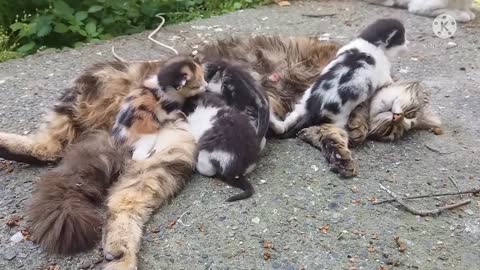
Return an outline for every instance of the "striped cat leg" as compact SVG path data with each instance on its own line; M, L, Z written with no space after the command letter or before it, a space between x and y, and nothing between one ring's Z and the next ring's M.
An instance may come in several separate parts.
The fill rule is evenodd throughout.
M58 160L65 146L73 141L78 135L78 133L72 120L69 116L55 112L51 112L50 118L48 119L47 123L32 135L28 136L25 136L17 134L0 132L0 158L28 163L45 163Z
M127 167L125 173L111 189L108 201L108 210L107 223L104 229L103 248L105 257L108 262L104 265L104 269L114 270L137 269L137 253L140 247L143 227L145 223L150 217L153 211L168 199L172 197L184 186L187 179L193 172L195 156L195 145L193 137L186 130L177 133L176 142L171 142L160 151L156 151L151 157L143 160L133 160Z
M351 153L348 147L348 136L345 130L339 128L332 124L325 124L320 126L314 126L301 130L298 135L298 138L312 145L313 146L322 150L327 161L332 171L339 174L344 177L351 177L357 175L357 167L356 162L352 157Z

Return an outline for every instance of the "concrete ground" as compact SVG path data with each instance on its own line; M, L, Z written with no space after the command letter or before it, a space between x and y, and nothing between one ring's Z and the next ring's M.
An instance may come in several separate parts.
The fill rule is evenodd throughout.
M432 89L434 106L439 112L445 124L445 134L439 137L426 132L417 132L396 143L369 142L353 152L360 165L359 176L345 181L330 172L319 151L295 139L269 141L260 166L250 177L258 191L251 199L231 204L224 203L225 199L238 191L198 175L171 203L160 208L147 225L139 257L139 269L480 269L480 199L473 196L471 204L435 217L424 218L412 215L396 204L372 205L371 200L389 198L379 187L379 182L401 194L423 194L457 190L450 178L455 179L461 190L479 186L480 120L476 114L480 112L480 21L460 25L454 39L445 40L435 37L432 31L432 19L412 15L403 10L372 6L359 1L294 1L290 7L267 6L203 20L167 27L157 37L179 49L193 50L194 45L223 36L260 34L311 35L346 42L359 32L367 23L381 17L395 17L403 19L407 27L411 46L411 54L393 65L396 77L422 80ZM24 58L0 63L0 130L27 134L39 126L43 115L59 94L83 68L93 63L112 59L109 48L115 44L119 54L128 59L151 59L168 53L146 40L147 32L98 44L56 52L45 52ZM22 215L25 202L30 196L33 185L44 168L2 162L4 168L0 170L0 269L58 269L91 269L101 257L99 249L69 257L49 255L29 241L14 243L9 239L26 225L22 219L19 226L9 228L5 223L14 214ZM458 196L414 201L415 208L428 209L459 199ZM401 252L394 239L397 235L407 248ZM183 213L182 221L170 226ZM304 14L329 16L308 17Z

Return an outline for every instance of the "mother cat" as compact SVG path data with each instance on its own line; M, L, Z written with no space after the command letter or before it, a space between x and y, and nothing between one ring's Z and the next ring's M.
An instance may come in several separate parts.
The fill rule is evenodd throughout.
M321 42L313 38L256 37L249 39L232 39L220 41L204 47L197 56L199 60L217 56L247 62L260 75L259 79L270 100L274 112L281 117L291 110L296 101L314 80L322 69L336 53L338 44ZM94 129L106 130L111 127L114 115L105 115L105 121L88 122L89 116L105 111L105 106L115 106L108 111L119 111L120 102L105 102L92 96L92 103L79 104L84 115L70 110L68 105L76 100L75 91L68 91L61 98L56 110L47 124L31 136L27 136L5 133L0 133L0 157L30 163L42 163L55 161L64 155L64 149L73 143L80 143L83 135ZM368 105L364 104L353 113L348 124L349 135L333 126L326 125L310 128L301 133L302 138L323 149L328 161L343 175L348 176L355 174L355 167L348 146L348 135L353 143L360 143L366 138L368 131ZM131 64L111 63L95 65L94 72L86 72L81 76L82 80L76 87L83 95L102 95L102 91L91 91L95 89L101 89L122 86L118 89L126 89L123 84L129 84L138 79L143 78L154 69L150 63L139 63ZM396 99L400 104L399 108L408 108L409 117L416 117L420 127L438 126L440 122L430 121L423 121L423 119L434 119L433 114L424 106L422 87L416 83L411 84L398 84L394 86L409 94L403 97L391 88L386 88L384 97L379 95L381 100L388 99L387 106L380 109L381 113L392 111ZM405 130L415 125L405 126L403 122L407 115L402 112L394 112L405 116L402 121L386 117L377 128L371 129L370 136L384 138L395 138L401 136ZM124 262L126 258L135 258L135 254L131 254L131 249L127 249L112 262ZM129 242L125 245L138 247L139 237L134 243ZM73 117L79 118L75 125L71 125ZM171 193L178 191L182 185L178 185ZM122 77L108 77L114 73ZM87 242L91 244L82 248L89 248L93 242ZM379 110L369 110L375 114ZM124 228L128 231L132 228Z

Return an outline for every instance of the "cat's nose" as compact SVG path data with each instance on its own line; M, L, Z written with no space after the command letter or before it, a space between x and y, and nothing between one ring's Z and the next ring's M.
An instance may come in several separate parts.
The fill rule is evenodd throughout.
M395 113L394 112L392 122L397 123L403 120L403 114L399 114Z

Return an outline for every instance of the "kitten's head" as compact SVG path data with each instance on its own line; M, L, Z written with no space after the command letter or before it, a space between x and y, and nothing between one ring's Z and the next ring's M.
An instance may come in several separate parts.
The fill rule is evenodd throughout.
M382 48L385 52L388 57L395 57L400 55L407 51L408 40L406 38L406 33L404 25L399 21L395 19L381 19L376 21L363 30L359 37L365 40L374 45Z
M397 82L381 89L375 94L371 101L369 115L369 137L379 140L394 140L403 137L406 132L412 129L427 129L440 130L441 121L437 114L432 109L429 103L429 94L423 84L414 80L413 82Z
M153 90L162 91L168 96L186 98L194 96L206 90L207 83L204 78L204 71L201 65L191 57L187 56L176 56L166 61L162 66L159 72L155 75L145 80L144 85L145 87Z

